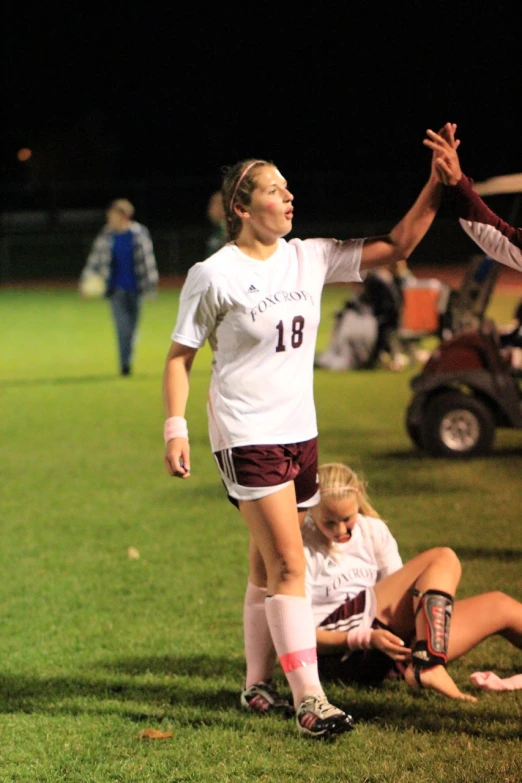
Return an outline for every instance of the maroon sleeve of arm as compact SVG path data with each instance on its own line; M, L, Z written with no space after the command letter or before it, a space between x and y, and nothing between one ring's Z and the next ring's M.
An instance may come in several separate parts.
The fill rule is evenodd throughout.
M456 186L447 186L453 211L457 217L462 227L470 237L487 255L499 262L522 271L522 229L513 227L493 212L485 203L474 189L472 180L463 174Z

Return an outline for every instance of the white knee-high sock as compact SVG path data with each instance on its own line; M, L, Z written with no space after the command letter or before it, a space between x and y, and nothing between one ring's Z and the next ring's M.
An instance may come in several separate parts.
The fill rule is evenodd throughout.
M248 581L245 594L243 612L244 641L246 664L246 678L245 683L247 687L262 681L266 682L272 678L276 659L276 653L266 615L265 604L267 593L266 588L259 587Z
M305 694L324 694L319 678L317 663L317 650L314 620L310 601L305 597L277 594L266 599L266 615L278 657L292 691L295 707L300 704Z

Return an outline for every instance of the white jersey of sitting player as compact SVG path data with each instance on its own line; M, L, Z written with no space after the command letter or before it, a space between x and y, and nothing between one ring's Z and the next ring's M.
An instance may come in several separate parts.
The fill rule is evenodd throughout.
M320 625L322 621L347 600L370 588L386 576L400 569L403 564L396 541L385 522L379 519L359 514L349 541L337 544L329 551L315 551L305 543L305 554L307 563L306 580L306 592L312 603L315 625ZM303 524L314 529L316 525L308 514ZM369 613L375 615L375 605Z

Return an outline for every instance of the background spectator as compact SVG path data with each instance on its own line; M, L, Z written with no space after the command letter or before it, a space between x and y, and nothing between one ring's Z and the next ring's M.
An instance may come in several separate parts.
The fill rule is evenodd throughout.
M106 213L107 222L94 241L80 279L80 293L85 296L89 295L89 281L96 276L101 282L101 291L110 301L117 337L119 355L120 373L125 376L131 373L134 348L143 295L156 293L159 276L150 233L145 226L133 220L134 207L128 199L119 198L110 203Z

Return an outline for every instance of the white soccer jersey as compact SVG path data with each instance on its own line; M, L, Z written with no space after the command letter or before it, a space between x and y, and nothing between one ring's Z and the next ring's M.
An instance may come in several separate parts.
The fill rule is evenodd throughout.
M207 407L212 451L246 445L295 443L310 439L318 435L313 394L313 370L322 288L325 283L360 281L359 270L363 239L341 241L333 239L280 240L275 253L265 261L251 259L230 242L205 261L197 263L190 269L181 293L177 321L171 336L174 341L198 349L208 340L213 353L212 372Z
M313 551L305 544L305 552L307 564L306 577L306 592L312 603L315 625L319 626L322 621L348 599L352 598L368 587L372 587L385 576L398 570L403 564L398 550L398 546L387 525L381 520L359 514L349 542L335 545L335 551L330 554ZM307 515L304 524L315 526L311 516Z

